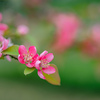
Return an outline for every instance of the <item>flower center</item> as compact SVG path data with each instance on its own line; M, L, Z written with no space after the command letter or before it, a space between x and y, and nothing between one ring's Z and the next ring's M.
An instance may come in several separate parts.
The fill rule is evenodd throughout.
M41 67L43 68L47 68L48 67L48 63L49 63L46 59L42 59L44 60L41 60Z
M24 54L24 61L27 63L32 63L33 59L32 59L34 55L31 54L31 56L28 52L28 54Z

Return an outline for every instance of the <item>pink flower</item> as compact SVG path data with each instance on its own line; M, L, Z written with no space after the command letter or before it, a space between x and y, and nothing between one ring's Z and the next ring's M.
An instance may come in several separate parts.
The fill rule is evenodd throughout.
M39 59L35 64L35 66L38 69L38 74L40 78L45 79L45 77L43 76L42 71L43 71L44 73L46 73L46 74L52 74L55 73L55 68L51 67L50 65L49 62L51 62L53 60L54 57L52 53L48 53L47 51L44 51L43 53L40 54ZM47 54L48 53L48 54Z
M0 37L0 56L1 58L2 54L1 52L6 49L7 49L9 41L10 40L5 39L1 34Z
M6 24L0 23L0 30L0 35L3 35L4 31L5 31L9 28L8 27ZM0 12L0 22L2 21L2 14Z
M21 44L21 47L20 45L18 50L19 54L18 59L20 63L25 64L26 64L26 66L31 68L34 67L35 63L36 62L38 58L38 54L36 54L37 50L36 52L36 47L34 46L30 46L28 50L28 52L23 44L22 46Z
M0 31L5 31L9 28L8 27L6 24L0 23Z
M98 47L93 43L94 42L89 39L85 40L82 44L82 51L90 56L97 56L99 51Z
M17 32L22 35L26 35L29 31L29 28L25 25L19 25L17 29Z
M100 24L95 24L97 25L92 26L90 30L91 34L90 34L89 38L86 39L83 43L83 51L91 56L96 56L96 57L100 56Z
M72 45L75 40L77 34L78 28L79 30L79 25L80 23L78 17L73 14L59 14L54 17L53 22L55 24L56 28L56 35L55 40L56 40L53 47L55 50L61 52L65 50Z

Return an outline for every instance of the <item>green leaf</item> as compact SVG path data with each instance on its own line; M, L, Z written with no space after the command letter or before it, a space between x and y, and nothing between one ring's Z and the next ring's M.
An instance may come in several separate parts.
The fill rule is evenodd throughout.
M35 69L35 67L31 68L29 68L27 67L24 71L25 76L26 75L32 73Z
M55 85L60 85L60 79L57 67L55 66L57 65L51 64L49 65L53 67L54 67L56 71L54 74L49 74L49 75L43 72L44 77L45 75L46 81L47 81L52 84Z
M14 45L8 48L1 53L5 54L14 55L19 55L18 50L19 46L18 45Z

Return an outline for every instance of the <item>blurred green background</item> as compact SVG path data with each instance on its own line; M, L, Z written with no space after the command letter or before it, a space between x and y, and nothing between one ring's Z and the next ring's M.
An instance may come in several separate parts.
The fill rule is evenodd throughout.
M83 54L78 48L74 47L67 50L63 53L58 53L54 52L55 57L52 63L56 64L58 68L61 80L61 85L59 86L55 86L50 84L44 80L40 79L37 74L37 71L29 75L25 76L23 72L26 67L26 66L21 64L17 61L13 60L9 63L6 59L4 60L0 60L0 100L53 100L100 100L100 69L99 58L98 60L92 57ZM50 47L54 40L55 30L56 30L54 26L48 20L48 15L53 12L57 12L72 13L76 14L80 19L84 25L83 28L83 32L84 34L84 29L85 27L89 27L94 24L100 21L100 0L83 0L85 1L79 0L0 0L0 11L3 15L3 22L8 24L11 29L15 28L17 22L21 24L21 20L23 24L27 22L30 30L29 34L22 39L20 38L12 38L12 41L16 44L21 44L34 45L37 47L38 53L40 53L44 50L52 51ZM23 17L23 22L22 20Z

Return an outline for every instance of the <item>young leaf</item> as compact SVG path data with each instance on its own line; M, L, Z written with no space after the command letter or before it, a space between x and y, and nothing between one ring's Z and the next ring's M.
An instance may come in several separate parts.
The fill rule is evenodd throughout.
M55 85L60 85L60 79L57 67L55 66L57 65L51 64L49 65L53 67L54 67L56 71L54 74L49 74L49 75L43 72L44 77L45 75L46 81L47 81L52 84Z
M31 68L29 68L27 67L24 71L25 76L26 75L32 73L35 69L35 67Z
M19 46L18 45L14 45L8 48L1 53L5 54L14 55L19 55L18 50Z

